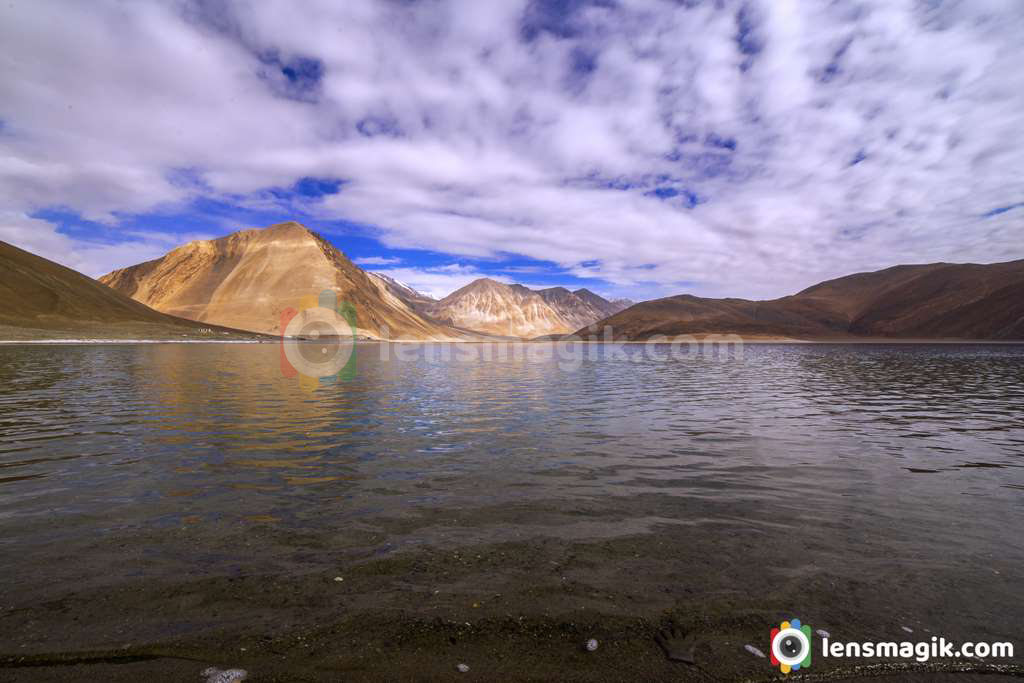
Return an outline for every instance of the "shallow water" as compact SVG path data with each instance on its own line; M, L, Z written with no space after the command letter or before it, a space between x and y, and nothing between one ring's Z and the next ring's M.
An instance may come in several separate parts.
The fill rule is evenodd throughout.
M757 608L761 586L751 572L794 584L764 603L828 620L829 609L847 616L876 606L855 604L854 591L875 591L894 614L862 614L894 629L909 620L941 629L1013 639L1023 610L1020 595L1024 545L1024 347L987 345L747 345L741 357L650 358L643 346L625 346L626 359L591 345L576 369L560 369L558 359L444 360L437 344L409 348L403 361L374 344L359 345L355 377L310 393L281 375L276 345L0 346L0 569L3 606L33 606L65 595L148 581L195 580L213 576L331 574L339 566L412 552L431 553L505 543L601 543L624 539L672 539L696 547L707 539L714 561L660 551L634 567L614 553L574 576L612 595L626 581L671 583L675 572L685 572L689 592L730 580L743 608ZM505 578L500 565L489 570L506 589L504 610L541 610L513 589L546 569L510 560ZM638 613L664 607L653 601L635 606ZM567 610L575 605L571 592L557 603ZM805 582L807 605L797 603Z

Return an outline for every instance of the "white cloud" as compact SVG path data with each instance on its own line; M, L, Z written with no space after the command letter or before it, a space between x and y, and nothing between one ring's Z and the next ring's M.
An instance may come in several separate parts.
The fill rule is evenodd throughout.
M514 281L505 276L488 274L480 271L475 267L462 264L449 264L444 266L430 267L409 267L378 269L374 271L388 276L411 287L417 291L437 299L440 299L480 278L487 277L502 282L510 283Z
M354 263L363 266L374 266L395 265L401 263L402 259L395 257L370 256L353 259Z
M69 238L56 232L56 226L44 220L31 217L22 213L10 211L0 211L0 238L4 241L36 254L49 258L69 267L75 267L66 262L65 257L69 255L74 242Z
M684 3L636 0L609 7L573 3L562 17L544 2L313 2L297 13L287 3L83 3L42 0L0 5L0 208L18 217L57 204L113 225L119 213L167 207L202 194L220 196L288 185L305 176L345 178L343 191L306 208L322 219L339 218L378 227L383 244L493 260L511 253L549 261L568 272L603 279L622 292L780 295L832 276L904 262L947 260L993 261L1024 257L1024 208L983 218L992 209L1024 201L1024 68L1024 7L1015 1L829 3L780 1ZM69 261L79 259L79 243L23 218L4 229ZM142 261L152 243L134 239L121 253L105 245L88 267L117 258ZM320 66L322 78L288 80L303 64ZM193 169L203 182L191 186L171 181L179 169ZM437 292L442 272L408 269ZM669 186L681 193L665 200L648 193Z
M56 224L16 212L0 211L0 240L4 241L92 277L100 276L125 265L158 258L182 243L198 239L210 239L212 235L193 233L172 233L123 231L121 240L111 243L85 239L75 239L56 231Z
M86 274L93 278L130 263L137 263L157 258L185 242L210 239L209 234L147 231L142 232L126 231L122 233L123 239L114 243L106 243L95 240L74 239L56 231L56 225L48 221L11 211L0 211L0 240Z

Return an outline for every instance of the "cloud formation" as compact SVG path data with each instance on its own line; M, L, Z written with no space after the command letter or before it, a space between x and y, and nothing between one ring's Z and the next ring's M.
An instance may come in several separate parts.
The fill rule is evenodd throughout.
M392 266L401 263L401 259L396 257L369 256L352 259L356 264L362 266Z
M373 270L388 276L420 292L436 299L440 299L480 278L487 277L501 282L512 283L512 279L503 275L484 272L471 265L454 263L440 266L422 267L400 267L378 268Z
M609 283L611 291L768 297L789 293L824 278L904 262L1005 260L1024 257L1024 41L1024 6L1014 0L859 2L643 0L310 2L300 11L288 3L201 0L158 3L89 3L15 0L0 7L0 207L7 217L0 231L67 263L78 244L31 215L55 205L116 227L124 215L163 210L205 197L247 205L267 201L267 188L289 188L311 217L367 225L386 247L432 250L464 259L501 259L511 255L550 262L559 270ZM151 258L139 239L99 245L105 262Z

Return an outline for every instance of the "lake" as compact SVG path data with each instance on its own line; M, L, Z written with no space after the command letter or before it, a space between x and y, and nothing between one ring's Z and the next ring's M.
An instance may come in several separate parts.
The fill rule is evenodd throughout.
M555 358L462 358L433 346L359 343L352 378L309 391L281 373L279 347L270 344L0 345L0 655L16 676L80 676L99 671L198 678L199 662L240 666L275 680L326 680L340 672L363 677L455 677L458 662L484 677L603 680L691 675L695 669L666 661L650 637L671 619L692 636L702 671L768 677L772 669L743 645L767 651L768 628L794 616L840 640L909 639L1011 640L1022 650L1024 550L1024 347L1008 345L747 345L739 354L651 355L645 345L590 346L570 369ZM817 658L814 669L854 664ZM578 646L592 636L601 646L591 654Z

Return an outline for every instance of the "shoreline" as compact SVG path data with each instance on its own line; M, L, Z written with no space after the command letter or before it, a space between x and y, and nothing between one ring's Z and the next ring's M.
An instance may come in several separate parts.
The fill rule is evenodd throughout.
M777 669L745 648L749 643L764 651L768 627L799 607L799 616L847 641L907 637L900 625L927 626L954 637L1006 638L1007 623L984 635L975 619L935 609L944 591L956 586L964 570L940 572L924 592L893 600L837 561L824 563L802 582L786 582L765 574L760 566L799 567L781 546L752 558L743 544L754 537L748 528L729 541L698 527L672 524L644 534L566 540L544 535L527 540L428 546L372 557L319 557L292 571L207 571L198 576L123 577L82 587L68 582L9 600L12 608L0 616L0 672L9 681L187 680L209 666L244 669L257 681L398 680L446 680L458 677L457 663L469 665L468 679L527 681L707 680L710 672L722 680L777 681ZM816 657L812 671L816 680L845 680L883 666L891 673L953 672L1022 675L1020 658L982 662L938 660L922 665L902 660L855 661ZM654 636L674 624L692 643L695 665L667 660ZM888 586L903 575L862 560L849 563L878 572ZM599 643L592 653L583 646L592 637ZM147 541L145 531L131 540ZM60 677L38 678L43 671Z
M946 339L915 339L893 338L809 340L786 338L756 338L722 339L718 333L701 336L691 335L696 342L707 342L778 345L943 345L1024 345L1024 340ZM0 339L0 345L97 345L152 344L276 344L282 342L282 337L265 339L150 339L84 338ZM648 345L671 346L673 341L629 340L614 341L578 340L415 340L395 339L391 340L359 339L354 342L359 345L382 344L415 344L419 345L460 344L517 345L524 344L537 345L578 344L615 346L628 345ZM315 340L290 340L299 343L319 343Z

